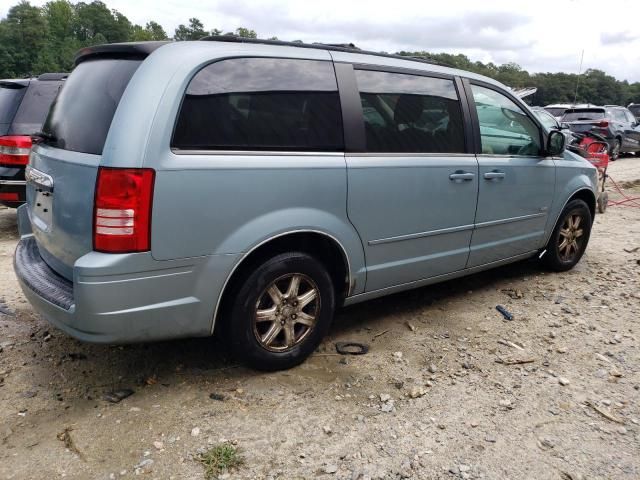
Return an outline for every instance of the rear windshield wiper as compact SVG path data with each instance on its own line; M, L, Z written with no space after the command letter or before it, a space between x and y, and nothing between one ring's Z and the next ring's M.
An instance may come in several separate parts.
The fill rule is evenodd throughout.
M33 133L31 136L34 141L34 143L47 142L56 142L58 138L54 135L46 132L38 131L40 132Z

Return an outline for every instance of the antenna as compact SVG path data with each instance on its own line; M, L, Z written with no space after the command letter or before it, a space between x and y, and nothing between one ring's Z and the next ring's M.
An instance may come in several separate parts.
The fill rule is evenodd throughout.
M576 88L575 93L573 105L574 107L577 103L577 99L579 83L580 77L582 73L582 69L584 56L584 50L583 48L581 55L581 57L579 69L578 76L576 84Z

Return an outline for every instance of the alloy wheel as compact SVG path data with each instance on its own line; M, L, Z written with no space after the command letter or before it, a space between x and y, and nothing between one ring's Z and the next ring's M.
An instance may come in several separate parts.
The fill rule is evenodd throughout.
M578 214L571 214L566 218L558 238L558 248L560 259L564 262L571 262L579 252L582 246L584 239L584 230L581 228L582 216Z
M299 273L293 273L279 277L268 286L259 297L255 307L254 320L254 335L261 346L269 351L280 352L289 351L304 340L317 324L321 304L320 292L315 282L309 277Z

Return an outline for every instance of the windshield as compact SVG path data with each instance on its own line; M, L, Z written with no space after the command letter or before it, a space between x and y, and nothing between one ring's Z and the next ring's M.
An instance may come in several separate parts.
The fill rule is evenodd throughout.
M141 63L141 60L117 59L99 59L86 61L78 65L66 81L64 87L54 102L42 130L49 138L45 141L50 145L67 150L100 155L102 151L115 112L123 93L134 73Z
M589 110L586 109L582 110L568 110L562 118L562 122L582 121L599 120L605 118L605 112L602 110Z
M0 124L10 124L23 97L26 89L24 86L10 86L7 84L3 85L0 85Z

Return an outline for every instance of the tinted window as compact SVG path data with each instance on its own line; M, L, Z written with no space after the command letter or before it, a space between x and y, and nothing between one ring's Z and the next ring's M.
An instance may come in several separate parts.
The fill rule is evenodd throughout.
M636 119L633 114L629 111L625 110L624 113L627 119L627 122L631 123L635 123L636 121Z
M331 62L266 58L246 58L220 61L206 67L196 74L188 86L175 129L172 146L179 149L272 150L298 150L335 151L343 149L343 139L341 113L335 73Z
M531 155L536 156L540 154L541 150L540 132L537 126L518 105L506 96L496 91L483 87L472 85L472 91L479 119L482 150L482 154L511 155Z
M31 83L18 110L13 122L12 132L18 134L31 134L40 131L48 113L51 105L62 84L61 82L51 81L37 81Z
M582 121L586 121L603 119L605 115L604 110L583 109L577 110L573 109L566 112L562 119L562 122Z
M93 154L101 154L115 112L124 91L134 73L140 64L141 60L107 59L85 61L77 66L69 76L53 104L42 131L53 136L54 140L46 142L62 149Z
M455 86L452 80L402 74L361 70L355 70L362 105L366 136L366 152L403 152L424 153L465 152L462 114Z
M549 108L545 107L545 110L555 117L559 117L563 115L563 114L566 110L566 108L562 108L550 107Z
M18 107L24 95L26 88L24 87L14 88L16 87L6 84L8 85L0 85L0 124L6 124L11 123Z
M636 116L640 116L640 105L632 105L634 106L629 106L628 109Z

